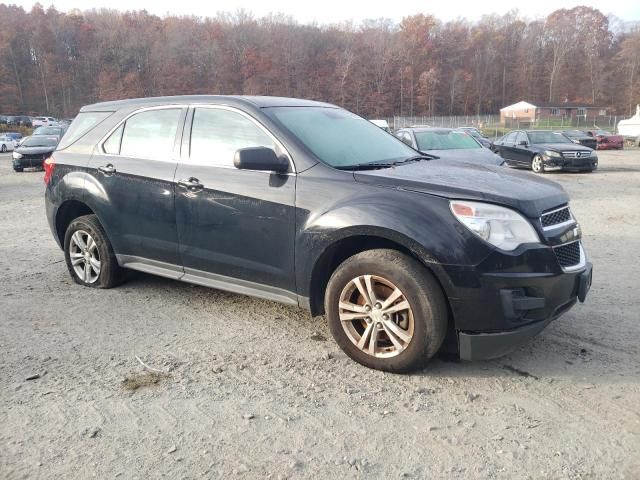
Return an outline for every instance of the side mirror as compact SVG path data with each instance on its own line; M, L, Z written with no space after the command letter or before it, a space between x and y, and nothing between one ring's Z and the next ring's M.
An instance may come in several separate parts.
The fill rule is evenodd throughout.
M523 141L518 142L518 146L527 146L528 144L529 143L525 140L521 140Z
M289 163L287 159L283 157L278 157L273 149L265 147L251 147L237 150L234 157L234 164L236 168L240 169L264 171L271 171L279 173L286 173L289 169Z

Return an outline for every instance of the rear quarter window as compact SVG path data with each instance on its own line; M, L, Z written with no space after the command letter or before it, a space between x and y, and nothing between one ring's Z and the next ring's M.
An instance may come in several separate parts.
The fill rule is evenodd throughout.
M66 148L84 135L111 115L114 112L84 112L79 114L78 114L67 130L58 147L59 150Z

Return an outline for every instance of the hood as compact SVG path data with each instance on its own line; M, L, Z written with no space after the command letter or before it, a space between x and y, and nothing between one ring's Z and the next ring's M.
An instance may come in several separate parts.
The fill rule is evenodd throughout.
M486 148L477 148L473 149L460 149L438 150L434 150L422 151L422 153L438 156L440 160L451 160L467 162L480 163L490 165L500 165L503 163L503 159Z
M490 202L510 207L520 211L530 218L538 218L543 211L568 203L569 197L559 184L524 172L515 171L508 168L468 162L431 160L411 163L397 167L354 172L354 177L357 182L430 194L452 199L464 199Z
M558 152L573 151L591 151L592 149L583 146L579 144L574 143L568 144L570 143L549 143L547 144L537 144L535 145L541 148L551 150Z

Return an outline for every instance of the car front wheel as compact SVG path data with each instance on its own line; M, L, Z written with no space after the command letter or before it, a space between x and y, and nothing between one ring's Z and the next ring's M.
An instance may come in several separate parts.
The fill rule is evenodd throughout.
M341 264L331 277L325 295L325 306L330 330L335 340L345 353L354 360L370 368L394 372L406 372L420 367L437 353L445 337L447 321L447 310L443 294L438 283L427 269L414 259L395 250L375 249L354 255Z
M124 271L118 264L111 245L103 228L95 215L86 215L73 220L66 231L64 243L65 260L70 274L75 282L81 285L96 288L110 288L122 282L124 278Z
M543 159L541 155L534 155L531 162L531 169L536 173L540 174L545 172L544 163Z

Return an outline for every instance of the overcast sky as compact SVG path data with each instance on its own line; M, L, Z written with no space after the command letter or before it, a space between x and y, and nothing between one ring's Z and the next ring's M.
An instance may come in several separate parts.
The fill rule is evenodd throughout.
M517 3L512 0L430 1L426 0L378 1L320 0L322 1L298 0L233 0L229 2L215 2L204 0L87 0L41 0L40 3L46 7L53 4L57 9L65 11L75 8L86 9L107 7L121 10L144 9L159 15L184 15L213 16L219 11L232 11L243 8L252 12L258 17L272 12L285 13L304 23L316 22L321 24L334 23L352 19L357 21L368 18L389 18L399 21L405 16L417 13L430 13L442 20L464 17L471 20L478 20L483 14L504 13L516 7L525 16L531 18L543 17L558 8L570 8L577 5L585 5L597 8L607 15L613 14L625 21L640 21L640 0L602 0L598 1L538 0ZM35 2L30 0L1 0L6 3L22 5L26 9L30 9Z

